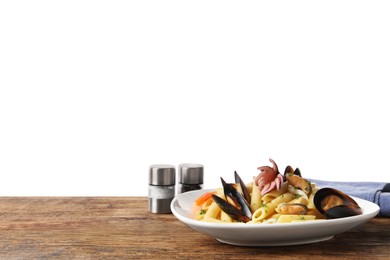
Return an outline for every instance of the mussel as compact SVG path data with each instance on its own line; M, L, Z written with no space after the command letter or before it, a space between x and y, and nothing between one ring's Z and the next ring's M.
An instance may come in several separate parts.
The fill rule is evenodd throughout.
M286 214L303 215L307 215L307 214L309 210L307 206L303 204L299 203L283 203L279 205L278 206L276 209L277 212L281 214Z
M235 177L235 181L237 185L238 183L240 187L243 194L244 198L248 203L249 205L250 203L250 195L248 190L247 189L245 184L240 177L236 171L234 173Z
M358 215L362 214L362 210L357 203L357 202L350 197L346 194L338 190L330 188L322 188L315 193L314 198L314 204L317 210L322 214L328 219L342 218L352 216Z
M221 180L226 200L223 199L214 194L212 195L212 199L216 202L221 209L223 211L227 214L233 219L238 221L245 222L245 223L251 220L252 214L249 204L249 200L250 196L245 184L241 179L239 175L235 171L235 179L236 183L226 183L222 177Z
M299 169L300 168L296 168L295 170L289 165L285 168L284 175L284 181L288 181L290 184L296 188L301 189L304 193L309 194L310 194L312 190L310 182L303 178Z
M289 165L285 168L284 175L285 177L288 173L292 174L297 175L300 177L302 177L301 173L299 169L300 168L296 168L295 170Z
M306 194L310 194L312 191L311 183L307 180L295 174L288 173L284 176L286 176L286 180L294 187L300 189Z

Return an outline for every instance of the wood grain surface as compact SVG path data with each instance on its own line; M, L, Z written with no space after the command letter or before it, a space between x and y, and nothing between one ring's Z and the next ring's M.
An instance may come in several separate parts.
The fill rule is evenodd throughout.
M171 214L152 214L147 211L147 198L143 197L1 197L0 202L0 259L156 259L170 258L175 259L241 259L246 258L267 259L271 258L280 259L390 259L390 218L376 218L365 224L325 242L305 245L278 247L241 247L222 244L212 238L194 231L183 224Z

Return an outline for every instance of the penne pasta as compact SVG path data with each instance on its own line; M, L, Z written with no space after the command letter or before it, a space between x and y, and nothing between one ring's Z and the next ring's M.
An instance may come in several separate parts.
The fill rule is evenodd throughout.
M210 199L208 200L203 203L202 202L201 209L205 210L209 210L208 209L211 205L213 201L214 200Z
M289 223L293 221L298 221L313 220L317 217L313 215L280 215L277 221L277 223Z
M212 202L210 206L206 212L205 211L204 218L215 218L213 219L217 218L217 217L221 210L219 206L214 202Z
M221 221L224 222L233 222L232 218L226 213L223 211L221 211Z
M304 197L300 197L296 198L290 201L289 203L297 203L305 205L308 205L309 202L308 198Z
M262 199L263 203L267 203L278 197L287 192L288 184L287 182L286 182L282 184L280 189L279 191L275 189L275 190L272 191L263 196Z
M252 216L252 220L254 223L258 223L260 222L268 216L274 215L276 206L274 203L270 202L271 203L263 204L262 205L262 206L254 212Z
M261 205L262 204L261 195L257 185L253 181L252 187L251 200L250 207L252 211L253 212L257 210Z
M289 192L282 194L271 201L273 204L277 205L291 201L294 198L294 194L293 194Z
M317 187L314 187L311 194L310 195L308 199L308 202L307 207L310 209L315 209L314 200L314 196L318 189ZM313 184L312 185L313 187Z

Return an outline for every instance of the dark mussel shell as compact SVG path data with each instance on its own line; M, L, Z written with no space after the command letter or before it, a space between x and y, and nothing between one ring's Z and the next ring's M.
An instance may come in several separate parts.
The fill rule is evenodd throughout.
M240 187L242 191L244 198L247 202L249 205L250 203L250 198L251 200L249 192L247 189L245 184L240 177L236 171L234 172L235 178L235 182L240 185Z
M289 164L285 169L283 178L285 182L287 178L286 178L288 174L292 175L296 175L300 177L302 177L301 173L298 167L297 169L296 167L295 171Z
M226 199L226 201L221 198L217 196L212 196L213 200L219 205L221 209L231 217L236 220L244 222L248 222L252 217L252 213L249 204L244 197L235 187L235 186L239 184L226 183L222 177L221 180L223 186L224 192Z
M245 199L235 187L235 184L230 183L226 183L222 177L221 180L223 187L225 196L227 201L230 199L232 205L239 209L242 213L242 214L247 216L251 218L252 214L249 204Z
M247 222L251 220L251 218L245 215L237 208L232 205L223 199L214 194L213 193L212 198L224 212L229 215L232 219L246 223Z
M302 177L301 173L299 168L297 168L294 170L294 174L300 176L298 177Z
M362 211L357 202L350 197L346 194L338 190L331 188L323 188L318 190L314 196L314 204L317 210L327 218L330 219L341 218L358 215L362 214Z
M360 207L355 205L340 205L331 208L326 211L325 211L324 215L329 219L341 218L359 215L362 214L362 211Z

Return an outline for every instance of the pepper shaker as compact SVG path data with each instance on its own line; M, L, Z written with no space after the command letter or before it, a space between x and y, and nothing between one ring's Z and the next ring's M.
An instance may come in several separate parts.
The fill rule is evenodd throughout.
M184 163L179 165L179 175L178 194L183 193L189 191L202 189L203 187L203 177L204 169L203 165L199 164L188 163Z
M171 213L170 204L175 195L175 166L166 164L158 164L150 166L149 172L148 207L150 212L155 213Z

